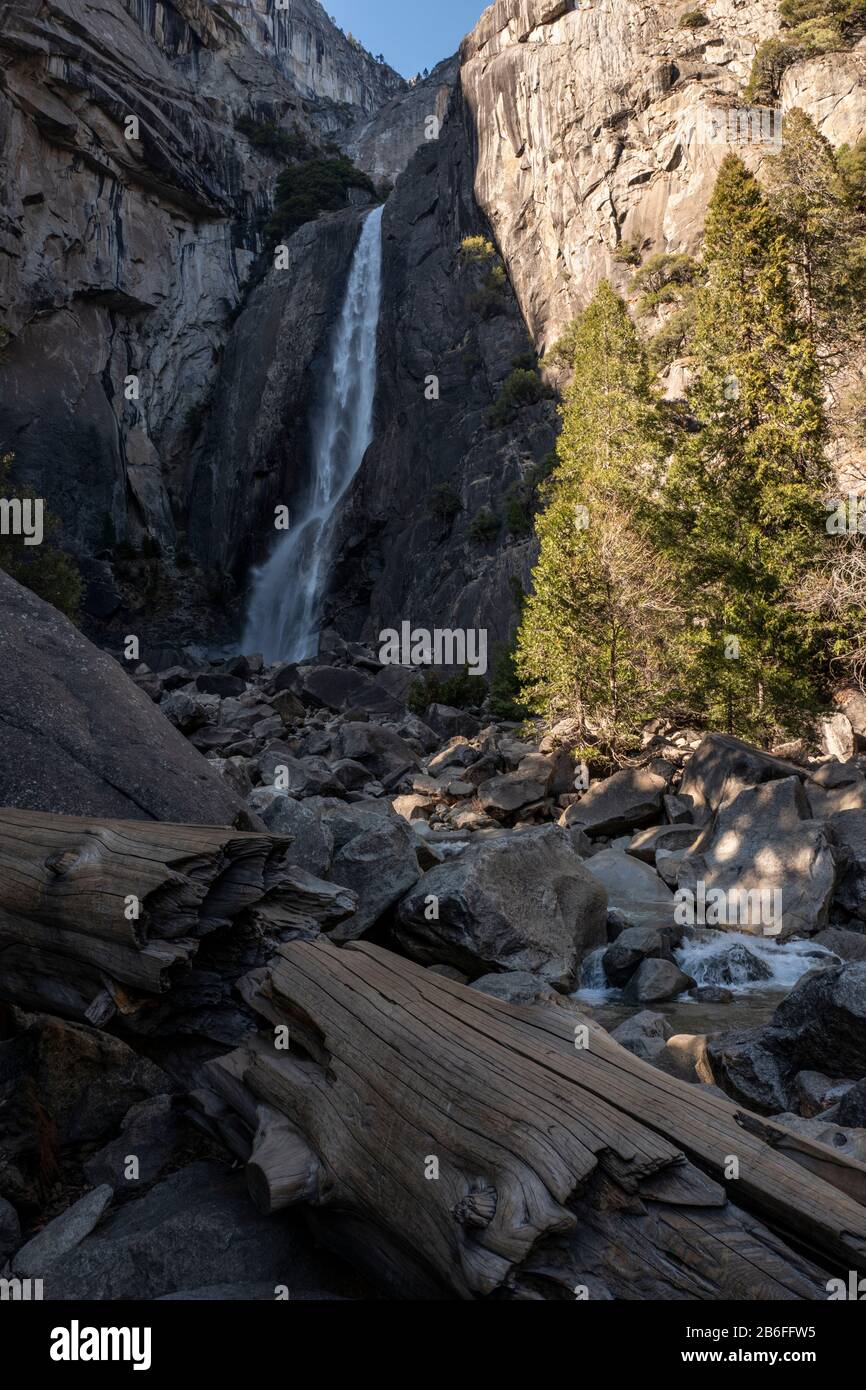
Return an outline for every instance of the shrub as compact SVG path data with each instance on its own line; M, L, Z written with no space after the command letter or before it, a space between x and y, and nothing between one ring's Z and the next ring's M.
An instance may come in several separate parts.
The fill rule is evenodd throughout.
M692 257L686 254L674 254L660 253L651 257L636 274L634 284L641 297L637 306L638 315L647 315L661 304L678 302L682 288L694 284L700 273L700 267Z
M866 213L866 135L853 146L843 145L837 150L835 158L846 202L856 211Z
M412 713L423 715L429 706L435 703L457 708L476 707L486 695L486 687L481 677L470 675L468 669L452 677L443 679L430 671L422 680L415 682L406 701L407 707Z
M708 18L703 12L696 10L692 10L683 15L679 22L679 27L694 30L707 26L710 22Z
M303 164L287 167L277 180L274 210L265 230L269 238L275 240L284 235L289 235L307 222L316 220L321 212L338 210L348 205L348 188L353 187L361 188L375 198L376 190L370 177L357 168L347 156L316 157Z
M461 243L459 251L459 258L462 265L466 265L474 263L483 263L495 257L497 253L493 244L488 238L479 235L465 237Z
M492 428L500 428L510 423L521 409L550 396L550 390L546 387L537 371L517 367L506 379L494 404L487 413L487 423Z
M469 533L472 540L482 544L487 544L493 541L498 537L501 526L501 520L490 509L485 507L476 514L469 527Z
M507 278L503 267L497 263L489 272L481 286L468 297L467 306L471 312L478 314L483 320L488 320L504 312L506 305Z
M777 100L783 76L786 70L803 55L803 50L797 43L782 37L773 37L763 42L757 49L749 81L745 89L745 96L748 100L771 103Z
M73 620L77 617L83 591L82 579L74 560L51 544L51 537L56 534L57 524L53 518L44 517L44 539L40 545L26 546L21 538L0 536L0 568L15 580ZM32 493L9 489L8 482L14 455L10 453L0 456L0 491L6 499L33 497Z
M439 484L432 490L429 501L430 512L434 519L443 524L451 524L462 509L462 502L454 487L449 483Z
M254 146L277 158L300 160L312 158L315 150L305 133L296 127L293 131L286 131L270 120L258 121L249 117L239 117L234 125ZM339 154L339 147L334 146L335 151Z
M515 643L496 648L493 658L489 691L489 707L492 714L499 718L521 722L529 717L530 711L520 698L520 683L515 664Z
M524 484L514 484L506 495L505 519L507 531L513 536L517 537L526 535L531 532L533 523L530 508L530 497Z
M614 261L619 264L635 267L640 265L641 257L640 250L634 243L628 242L622 242L614 249L613 256Z

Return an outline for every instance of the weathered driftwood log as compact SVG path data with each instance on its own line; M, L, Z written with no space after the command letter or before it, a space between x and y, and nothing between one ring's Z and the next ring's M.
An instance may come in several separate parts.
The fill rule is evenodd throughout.
M368 944L338 949L324 938L283 944L269 967L252 973L242 984L246 998L269 1025L229 1056L209 1065L223 1097L242 1109L260 1101L289 1120L285 1160L279 1161L280 1135L271 1121L256 1136L251 1184L267 1205L306 1200L338 1215L343 1245L407 1288L417 1288L422 1268L439 1286L461 1296L562 1297L567 1296L691 1298L824 1298L828 1268L866 1268L866 1167L837 1161L819 1146L798 1141L818 1166L811 1173L756 1132L735 1105L639 1062L602 1032L562 1008L511 1007ZM816 1262L783 1243L789 1234ZM845 1180L827 1182L831 1168Z
M82 819L18 810L1 810L0 815L0 997L27 1007L45 1007L99 1024L118 1013L132 1015L141 1007L142 996L164 995L190 967L204 937L230 926L246 926L275 944L291 934L340 921L354 910L357 900L352 892L318 880L291 863L291 838L222 828Z

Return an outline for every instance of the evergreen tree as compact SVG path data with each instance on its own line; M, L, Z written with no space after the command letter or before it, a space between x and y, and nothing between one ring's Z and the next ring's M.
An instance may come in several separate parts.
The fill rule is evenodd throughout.
M557 465L545 488L546 505L535 523L541 550L518 634L516 666L526 704L549 718L567 714L579 717L583 728L611 745L632 734L656 708L664 688L665 618L670 616L670 575L650 545L641 509L662 455L658 416L646 360L623 302L605 281L588 308L568 331L556 355L569 361L574 374L561 411L563 426L557 447Z
M785 116L781 150L766 162L766 182L771 207L780 221L790 244L792 280L800 308L824 357L833 356L862 337L866 320L866 218L853 204L844 175L845 155L839 163L829 142L820 134L810 116L796 108Z
M816 698L821 674L820 642L815 619L795 610L796 593L818 561L825 539L825 436L821 384L812 340L797 316L789 275L790 247L779 220L741 159L731 155L723 162L707 217L704 250L706 284L699 292L692 349L695 375L689 403L700 427L677 449L669 467L658 513L663 540L692 608L684 654L688 674L685 687L701 717L746 736L768 738L793 722Z

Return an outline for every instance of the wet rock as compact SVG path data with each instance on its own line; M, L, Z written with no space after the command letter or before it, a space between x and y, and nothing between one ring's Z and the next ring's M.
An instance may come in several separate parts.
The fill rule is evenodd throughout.
M773 971L763 958L743 944L737 943L728 948L715 953L706 961L701 970L702 982L712 985L740 985L770 979Z
M620 849L610 848L592 855L587 861L588 870L604 887L607 893L610 910L617 912L622 920L631 926L648 927L676 932L673 894L653 868Z
M475 977L492 969L532 971L561 988L572 988L581 956L605 940L606 893L574 852L567 833L554 826L473 843L459 856L426 873L398 909L395 933L398 943L409 955L423 963L446 962ZM430 916L431 902L439 916Z
M670 941L667 935L651 927L631 927L622 932L613 944L608 947L603 956L603 966L607 979L612 985L620 987L625 986L643 960L649 958L672 960Z
M791 1053L800 1061L800 1066L824 1072L832 1077L859 1078L866 1076L866 962L854 962L815 971L803 977L776 1010L771 1024L775 1031L790 1035L792 1040Z
M696 985L689 993L689 997L697 1002L729 1004L734 1002L735 996L733 992L718 985Z
M626 994L641 1004L661 1003L674 998L692 987L696 983L671 960L644 958L630 979L626 987Z
M815 944L822 946L843 960L857 960L866 961L866 933L857 932L835 927L829 927L816 934L812 939Z
M560 824L567 827L580 827L591 837L616 835L639 828L661 817L662 799L667 787L665 780L653 773L640 769L625 769L591 786L578 802L567 808L560 818Z

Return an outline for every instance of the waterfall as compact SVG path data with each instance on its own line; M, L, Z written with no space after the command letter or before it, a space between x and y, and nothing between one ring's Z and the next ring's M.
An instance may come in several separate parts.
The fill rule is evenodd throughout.
M299 661L315 652L318 633L319 611L328 576L332 544L332 523L338 506L357 471L372 438L372 418L376 376L376 343L381 291L381 207L367 216L352 261L345 298L330 340L327 367L311 420L311 483L306 500L264 565L253 572L252 590L242 647L245 652L263 652L266 661Z

